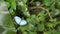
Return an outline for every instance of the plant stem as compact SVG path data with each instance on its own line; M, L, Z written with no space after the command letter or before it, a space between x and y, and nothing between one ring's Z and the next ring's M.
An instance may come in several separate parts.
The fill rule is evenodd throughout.
M31 10L37 8L38 8L42 9L46 11L50 18L51 20L52 18L52 17L49 12L49 9L47 9L41 6L37 6L39 7L31 7L30 11Z

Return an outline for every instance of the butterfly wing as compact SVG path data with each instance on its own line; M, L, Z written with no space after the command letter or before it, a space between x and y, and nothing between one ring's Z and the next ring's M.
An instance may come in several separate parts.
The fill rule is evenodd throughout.
M14 19L18 25L19 23L20 25L21 19L21 18L17 16L15 16Z
M27 21L25 20L21 20L20 26L21 25L26 25L27 23Z

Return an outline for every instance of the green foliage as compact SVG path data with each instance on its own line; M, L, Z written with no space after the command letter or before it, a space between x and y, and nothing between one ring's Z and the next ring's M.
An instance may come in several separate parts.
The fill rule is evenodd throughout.
M5 29L0 25L0 34L2 34L2 33Z
M60 32L58 32L54 31L53 34L60 34Z
M8 7L11 6L10 10L11 9L11 13L13 15L17 14L19 16L23 18L25 18L26 21L27 21L28 24L24 26L20 26L17 28L17 30L21 30L22 34L41 34L42 33L42 34L60 34L59 32L60 32L60 0L17 0L16 2L12 0L9 0L9 1L5 0L10 4L8 4ZM6 23L6 25L8 25L8 23L10 24L9 27L11 24L14 25L11 23L11 20L8 20L11 19L11 18L8 19L7 17L7 22L4 21ZM15 12L13 9L18 10ZM39 6L37 6L38 4L37 3L39 3ZM16 7L17 9L15 9ZM18 12L18 13L15 13ZM22 13L19 12L22 12ZM36 3L36 2L38 2ZM20 14L22 14L20 15ZM7 23L7 22L9 22ZM16 3L17 3L17 4ZM20 13L20 14L19 13ZM22 15L22 16L21 16Z
M11 30L9 30L4 34L16 34L16 32Z
M26 4L27 2L27 0L22 0L22 2Z
M44 24L39 24L37 27L38 31L44 31Z
M11 15L15 15L15 11L14 13L13 9L10 9L10 13Z
M14 24L13 24L14 22L12 20L11 16L10 16L10 14L7 14L3 17L3 25L4 25L5 31L4 30L2 27L0 28L1 29L0 31L1 31L1 34L3 30L5 32L5 34L16 34L16 30L14 26ZM1 28L2 28L2 29ZM6 32L5 31L6 31Z
M12 9L16 9L16 2L11 2L11 7Z
M43 4L47 6L50 6L51 2L51 0L43 0Z
M11 14L6 14L8 15L5 15L3 19L3 23L5 27L13 27L14 25L12 21L12 19L10 15Z

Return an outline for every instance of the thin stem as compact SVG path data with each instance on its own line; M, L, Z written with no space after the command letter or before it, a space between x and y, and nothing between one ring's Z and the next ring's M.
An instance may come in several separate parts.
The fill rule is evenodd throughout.
M49 9L47 9L41 6L37 7L31 7L30 11L31 10L37 8L38 8L42 9L46 11L50 18L51 20L52 18L52 17L49 12Z

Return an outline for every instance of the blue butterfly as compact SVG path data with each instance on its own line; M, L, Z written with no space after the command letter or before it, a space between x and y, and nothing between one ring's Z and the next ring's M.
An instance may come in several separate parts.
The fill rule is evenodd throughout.
M16 16L15 15L14 20L15 20L17 24L22 25L26 25L27 23L27 21L26 20L22 20L20 17Z

